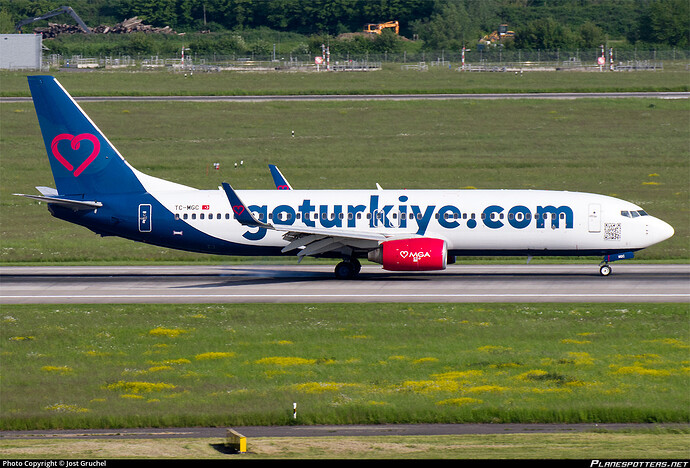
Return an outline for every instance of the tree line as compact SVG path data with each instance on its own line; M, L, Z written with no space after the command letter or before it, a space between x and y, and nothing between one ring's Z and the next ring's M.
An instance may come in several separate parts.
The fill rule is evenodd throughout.
M688 48L690 44L690 2L686 0L69 0L0 0L0 27L6 34L18 20L43 14L65 4L71 6L88 25L113 24L135 16L154 26L169 26L178 32L216 32L226 43L225 49L251 48L246 38L250 31L270 31L304 36L302 48L312 49L327 40L333 47L351 51L399 52L405 48L404 39L416 39L425 50L457 50L464 45L475 46L481 37L497 29L499 24L507 23L515 33L514 38L503 43L503 47L532 50L567 49L596 47L608 41L617 41L617 47L646 46ZM360 32L365 24L392 20L400 21L400 36L383 35L373 41L355 36L344 39L342 34ZM54 17L50 22L71 22L71 18ZM259 48L265 48L258 39Z

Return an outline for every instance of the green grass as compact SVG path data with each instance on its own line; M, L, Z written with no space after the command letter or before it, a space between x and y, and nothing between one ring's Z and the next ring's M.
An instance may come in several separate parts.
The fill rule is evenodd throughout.
M650 99L596 99L568 101L514 100L507 101L191 103L143 103L129 102L83 103L83 107L134 167L151 175L200 188L214 189L226 180L239 189L272 189L267 163L277 164L295 188L324 189L373 188L377 182L385 188L466 188L547 189L591 192L615 196L635 203L675 227L675 237L635 255L643 261L687 261L690 257L690 197L688 182L690 163L690 102ZM43 205L10 194L35 192L34 185L54 186L34 110L31 103L4 103L0 107L0 262L140 262L165 261L214 262L239 260L178 252L114 238L101 238L84 229L52 218ZM212 170L213 162L221 162L221 171ZM241 169L233 168L238 161L245 161Z
M673 71L616 73L582 72L525 72L517 77L514 73L464 73L439 67L426 72L400 70L400 64L387 64L382 71L361 73L259 72L231 72L190 74L157 71L149 72L132 71L52 72L74 96L107 95L187 95L358 94L442 93L541 92L608 92L631 91L690 91L690 74L684 67L676 67ZM0 72L0 96L30 96L24 72Z
M688 386L688 304L612 305L608 304L466 305L426 304L284 305L3 305L0 335L0 363L2 368L0 430L19 429L244 425L503 422L690 422ZM297 419L292 419L293 402L297 402Z

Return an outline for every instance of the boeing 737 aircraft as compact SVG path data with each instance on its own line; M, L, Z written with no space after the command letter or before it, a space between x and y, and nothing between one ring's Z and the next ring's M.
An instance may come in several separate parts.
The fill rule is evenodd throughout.
M641 207L619 199L595 194L538 190L392 190L305 190L293 188L274 165L270 167L278 190L235 191L227 182L216 190L200 190L143 174L129 164L54 77L49 76L29 76L28 81L56 186L57 188L37 187L41 195L19 195L46 202L53 216L85 227L103 236L116 236L169 248L213 254L251 256L293 255L300 259L311 256L343 259L335 268L336 278L351 278L359 274L361 257L379 263L388 271L421 271L442 270L458 256L496 255L604 256L599 271L605 276L611 273L610 261L633 258L633 253L669 238L675 232L669 224L646 213Z

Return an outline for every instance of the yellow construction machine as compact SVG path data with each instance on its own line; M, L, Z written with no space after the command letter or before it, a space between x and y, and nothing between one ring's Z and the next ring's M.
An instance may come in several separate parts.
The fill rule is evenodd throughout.
M394 28L396 34L399 34L399 21L389 21L391 22L379 23L372 23L366 24L363 30L366 33L378 34L380 35L384 29L390 28Z

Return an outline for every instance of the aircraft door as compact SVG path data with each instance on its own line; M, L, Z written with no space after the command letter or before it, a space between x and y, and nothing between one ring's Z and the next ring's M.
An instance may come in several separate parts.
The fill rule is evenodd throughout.
M589 232L593 232L593 233L601 231L601 204L590 204L588 212L588 228Z
M139 232L151 232L151 210L152 206L149 204L140 204L138 210L138 222Z

